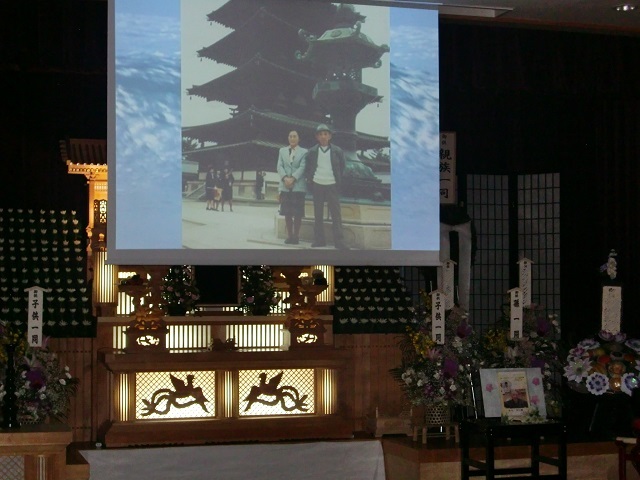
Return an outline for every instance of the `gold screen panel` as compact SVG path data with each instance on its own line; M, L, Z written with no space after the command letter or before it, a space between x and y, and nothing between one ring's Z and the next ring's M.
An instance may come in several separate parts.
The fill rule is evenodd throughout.
M314 369L276 369L272 370L239 370L239 417L258 416L273 416L315 414L315 378Z
M182 372L144 372L136 373L136 420L180 419L187 418L208 418L215 417L215 386L215 371L202 371Z

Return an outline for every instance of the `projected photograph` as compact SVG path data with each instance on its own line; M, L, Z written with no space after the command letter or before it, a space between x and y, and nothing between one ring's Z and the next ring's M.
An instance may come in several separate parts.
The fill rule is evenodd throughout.
M110 173L110 186L115 185L115 231L109 235L110 255L142 264L159 255L174 263L228 264L255 260L272 264L323 263L437 264L439 239L439 91L437 11L322 2L222 0L113 0L113 82L115 167Z
M389 9L266 0L249 9L241 2L201 0L182 3L182 20L183 144L185 191L183 199L183 245L187 248L326 248L391 249L390 114ZM316 130L324 124L330 168L318 168L319 154ZM206 172L203 191L202 172Z

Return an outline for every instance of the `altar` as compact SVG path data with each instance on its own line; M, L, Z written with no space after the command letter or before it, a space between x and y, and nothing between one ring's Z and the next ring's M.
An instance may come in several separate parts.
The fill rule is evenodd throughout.
M115 339L114 348L103 348L98 352L99 363L105 367L100 382L101 391L107 396L107 402L101 410L106 415L101 438L108 447L139 445L216 443L239 441L269 441L299 439L338 439L351 438L353 429L344 386L348 373L349 353L325 343L296 348L288 346L283 330L284 317L166 317L168 348L127 351L124 336L127 329L120 318L103 319L99 328L105 339L108 333ZM246 346L240 330L248 330L247 338L263 338L260 346ZM233 338L234 347L222 339Z

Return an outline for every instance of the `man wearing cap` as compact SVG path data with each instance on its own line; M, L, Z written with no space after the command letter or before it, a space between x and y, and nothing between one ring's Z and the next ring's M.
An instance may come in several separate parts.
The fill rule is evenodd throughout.
M342 149L330 143L332 136L332 131L326 124L320 124L316 129L316 139L318 144L310 148L305 156L305 171L308 185L313 194L315 224L314 222L314 241L311 247L322 247L326 245L324 230L324 204L327 204L332 220L334 247L340 249L348 249L344 242L339 194L339 188L342 181L345 165L344 153Z

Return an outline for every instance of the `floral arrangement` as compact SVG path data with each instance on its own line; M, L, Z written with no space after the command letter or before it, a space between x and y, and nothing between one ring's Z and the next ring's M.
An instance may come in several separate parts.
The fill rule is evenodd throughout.
M399 367L392 369L391 373L398 382L412 405L428 405L443 404L472 405L472 397L470 393L470 374L478 367L474 352L479 348L479 339L469 324L466 312L457 306L446 312L444 345L439 345L431 338L431 299L429 295L422 293L425 306L407 328L407 333L399 344L402 351L402 363Z
M79 379L72 377L68 366L63 366L55 353L48 350L46 338L43 347L31 347L26 340L26 335L9 326L4 322L0 322L0 335L2 339L0 363L1 370L5 371L7 359L5 345L10 343L15 345L14 364L16 375L15 395L19 421L37 423L41 422L48 418L64 418L67 413L71 397L75 394ZM4 400L6 394L4 380L0 384L0 400Z
M510 339L510 314L509 307L505 306L503 320L483 335L478 354L478 361L482 368L541 368L547 410L554 414L559 413L560 401L560 387L559 374L562 370L563 366L560 353L560 328L557 315L553 314L546 315L543 307L535 303L523 308L523 335L521 339Z
M172 310L181 313L191 312L195 308L197 300L200 298L199 291L195 283L193 275L192 268L188 266L172 266L163 279L161 287L161 297L170 314Z
M640 354L640 340L627 338L626 334L622 333L615 334L605 331L601 331L593 338L588 338L579 342L576 347L570 350L564 370L564 375L567 379L570 387L579 392L590 393L598 396L607 393L624 393L631 396L633 390L639 386Z
M276 292L276 288L274 284L272 268L264 265L259 266L244 266L240 267L241 275L241 300L239 310L246 314L255 315L265 315L270 313L272 307L278 304L280 300L280 296Z
M611 250L608 256L607 262L600 267L600 272L605 273L611 280L615 280L617 276L617 263L616 258L617 254L615 250Z

